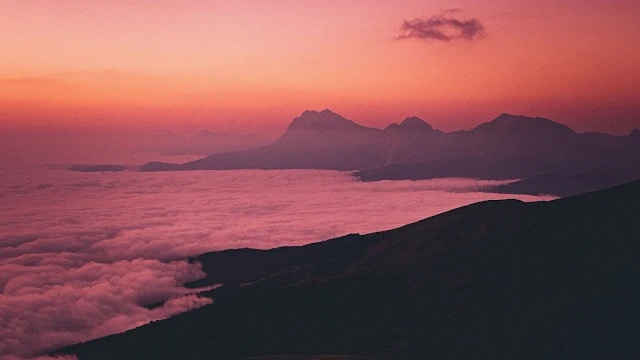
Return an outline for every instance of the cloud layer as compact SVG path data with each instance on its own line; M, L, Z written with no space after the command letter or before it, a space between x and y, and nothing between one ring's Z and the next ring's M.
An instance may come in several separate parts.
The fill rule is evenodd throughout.
M61 346L122 331L210 303L181 284L204 276L200 268L180 259L214 250L243 247L270 248L283 245L298 245L356 232L365 233L397 227L456 207L483 200L515 197L509 195L478 193L481 188L498 182L459 179L365 183L356 182L348 173L328 171L213 171L158 173L140 173L128 171L113 173L78 173L56 168L32 168L28 169L0 169L0 206L3 214L0 218L0 358L12 356L34 356ZM150 309L144 306L165 301L163 306ZM514 196L527 201L541 199L529 196Z
M400 28L400 34L396 39L415 39L430 40L448 42L454 40L474 40L480 38L485 35L483 24L475 18L465 20L461 20L451 16L462 11L459 9L452 9L448 10L443 10L441 14L425 19L417 18L409 21L405 20Z

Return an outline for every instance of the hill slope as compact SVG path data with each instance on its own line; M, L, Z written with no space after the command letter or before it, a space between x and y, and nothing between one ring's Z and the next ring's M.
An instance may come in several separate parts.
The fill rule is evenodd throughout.
M491 358L512 359L562 358L567 359L636 358L640 355L635 330L640 319L640 288L640 238L636 220L640 205L640 181L604 190L549 202L490 201L470 205L396 229L362 236L354 235L300 247L291 247L262 251L244 249L205 254L198 257L208 277L195 285L221 282L225 285L209 294L217 300L211 305L123 333L65 348L61 353L77 353L81 359L179 359L227 359L254 357L265 359L290 354L286 359L326 358L330 355L351 355L358 358L439 359Z

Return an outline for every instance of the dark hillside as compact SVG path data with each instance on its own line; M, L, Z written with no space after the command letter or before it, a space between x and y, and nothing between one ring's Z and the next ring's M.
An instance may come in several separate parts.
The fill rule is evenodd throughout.
M504 359L631 359L640 356L636 330L640 315L640 288L640 239L637 222L640 204L640 181L622 186L550 202L489 201L467 206L394 230L362 236L352 236L297 248L284 248L267 251L241 250L207 254L198 257L209 275L205 282L227 284L210 294L217 300L211 305L124 333L65 348L61 352L78 354L81 359L226 359L243 358L320 359L335 355L350 355L362 358L433 359L497 358Z

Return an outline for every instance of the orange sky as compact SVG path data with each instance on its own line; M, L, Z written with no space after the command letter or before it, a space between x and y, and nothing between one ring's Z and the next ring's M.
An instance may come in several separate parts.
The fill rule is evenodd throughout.
M635 34L640 23L639 1L567 0L562 1L486 0L462 1L306 1L54 0L4 0L0 5L0 128L27 127L119 126L164 127L189 126L240 132L278 133L303 110L329 108L361 124L380 127L410 115L420 116L441 130L467 129L504 112L550 117L579 131L596 130L623 134L640 125L640 37ZM403 21L440 15L465 20L476 18L486 29L477 39L444 41L416 39L395 40ZM463 9L442 14L442 9Z

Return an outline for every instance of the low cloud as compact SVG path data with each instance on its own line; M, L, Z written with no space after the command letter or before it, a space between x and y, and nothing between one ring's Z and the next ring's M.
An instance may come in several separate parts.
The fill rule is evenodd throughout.
M78 357L74 355L66 355L52 356L54 357L49 356L45 356L29 357L27 358L15 355L6 355L8 356L4 356L0 357L0 359L5 360L78 360Z
M115 173L82 173L53 168L33 168L20 171L0 169L0 207L3 211L0 221L0 360L11 355L27 357L39 355L63 346L122 331L211 303L182 285L205 276L198 265L188 263L181 259L209 251L241 247L270 248L285 245L299 245L356 232L366 233L393 228L457 207L483 200L513 198L529 201L542 198L476 192L486 186L504 183L463 179L408 181L358 182L347 173L328 171L260 171L256 170L143 173L126 171ZM164 306L150 308L146 305L160 303Z
M485 35L484 26L480 21L475 18L467 19L463 20L453 17L453 15L460 13L462 9L449 9L447 10L442 10L440 14L431 17L427 19L418 18L411 20L405 20L400 28L400 34L395 38L399 40L408 39L416 39L449 42L455 40L464 40L469 41L479 39Z

